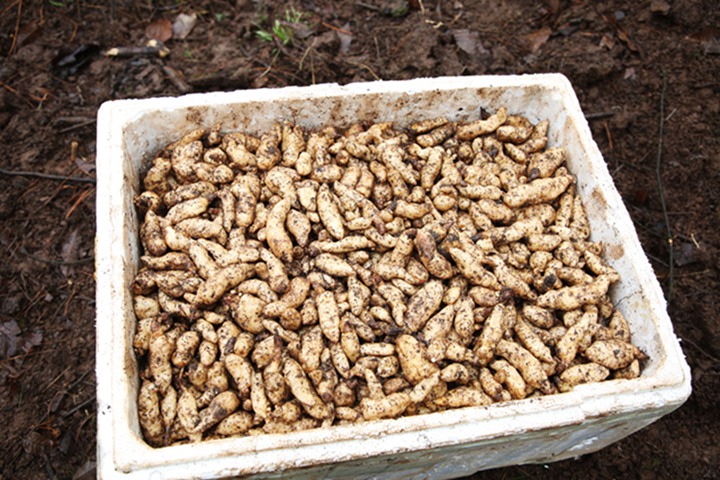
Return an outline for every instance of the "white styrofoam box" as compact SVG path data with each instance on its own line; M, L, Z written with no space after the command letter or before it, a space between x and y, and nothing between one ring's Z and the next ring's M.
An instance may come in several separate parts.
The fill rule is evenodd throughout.
M461 77L271 89L189 95L182 97L107 102L98 112L97 175L98 179L96 257L97 287L98 471L100 477L129 479L206 478L253 475L268 478L452 478L495 467L534 462L550 462L592 452L633 433L680 406L690 394L690 372L672 328L662 291L642 250L631 221L591 134L569 81L561 74ZM135 327L130 288L139 261L138 220L132 201L154 152L193 129L221 124L223 131L264 132L277 120L288 119L309 128L331 125L344 128L358 121L391 121L402 128L419 119L444 116L452 120L478 119L481 109L493 111L502 106L535 122L550 119L549 145L566 148L569 168L577 177L577 189L584 200L592 229L592 240L604 243L609 263L619 272L623 280L612 288L612 298L632 326L633 342L650 356L639 379L615 380L576 387L572 392L480 407L303 432L235 438L151 449L142 439L137 416L138 369L131 345Z

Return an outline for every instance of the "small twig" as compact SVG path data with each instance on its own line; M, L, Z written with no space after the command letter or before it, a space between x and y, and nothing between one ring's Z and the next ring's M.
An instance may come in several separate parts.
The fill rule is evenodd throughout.
M605 112L590 113L585 115L586 120L590 121L595 120L603 119L615 116L615 112L609 111L607 111Z
M644 165L633 163L632 163L625 161L620 160L619 159L618 164L637 170L644 171L648 171L651 169L650 168Z
M608 148L611 153L614 149L612 137L607 120L606 122L603 122L603 127L605 131L608 142Z
M679 109L675 108L674 108L670 114L665 118L665 122L669 121L672 117L677 111Z
M91 256L75 260L66 261L54 260L35 256L26 252L22 248L17 251L34 260L42 263L46 263L51 265L64 266L68 266L79 265L88 263L92 263L94 260L94 256Z
M0 168L0 174L10 176L19 176L32 177L52 180L95 184L97 179L91 178L66 176L29 171L13 171Z
M93 395L75 407L70 410L66 412L62 415L62 418L65 418L71 415L82 408L96 401L96 397Z
M69 219L72 214L79 205L94 191L94 187L90 187L77 196L77 199L75 200L65 216L65 220Z
M42 389L40 393L44 392L57 382L66 372L72 368L72 366L69 366L62 372L44 388Z
M27 353L5 358L4 359L0 359L0 364L11 361L20 359L31 356L51 352L56 350L54 349L47 349L49 350L31 351Z
M376 79L374 80L380 81L382 80L369 66L363 63L358 63L346 60L346 63L366 70Z
M144 47L125 47L123 46L110 48L104 51L102 55L109 57L117 57L121 58L123 57L146 56L156 56L160 58L165 58L170 54L170 50L161 41L150 39Z
M314 55L311 55L310 58L311 78L312 85L315 85L316 83L315 71L314 66Z
M656 167L656 176L663 215L666 227L666 231L668 248L668 268L667 289L668 303L672 302L673 286L673 266L674 262L673 241L673 237L665 198L661 172L663 141L664 133L665 111L665 95L667 87L667 78L664 69L662 71L662 87L660 100L659 133Z
M20 0L15 0L14 2L9 4L1 11L0 12L0 16L3 16L9 10L14 7L18 4Z
M280 54L280 50L277 50L277 51L273 57L270 64L267 67L256 79L260 79L267 75L272 69L273 66L278 58Z
M75 381L65 390L68 392L72 391L76 386L80 384L91 371L91 369L88 369Z
M46 474L49 480L54 480L57 478L54 472L50 458L47 452L47 450L43 450L42 455L44 459L45 463L44 465Z
M58 133L65 133L81 128L85 126L90 125L96 122L96 119L92 119L73 125L69 126L58 131Z
M40 257L35 256L27 252L22 246L16 249L15 251L11 250L10 246L4 239L0 238L0 243L7 248L10 253L14 255L15 252L18 252L30 258L39 262L55 265L64 266L69 266L90 263L94 260L94 255L80 259L76 260L65 261L48 259Z
M169 66L164 65L162 68L167 77L175 86L181 93L187 93L191 91L193 87L185 80L181 72Z
M707 352L701 347L696 343L688 338L681 337L681 342L690 344L694 347L701 353L707 357L715 362L720 363L720 359L717 358L711 354Z
M367 70L377 81L381 81L381 78L368 66L364 64L357 64L361 67Z
M647 252L645 252L646 256L652 260L656 261L658 263L662 266L666 267L666 268L670 267L666 264L666 262L659 258Z
M322 25L330 29L340 33L348 35L352 35L352 32L349 31L345 29L338 27L335 26L329 23L322 21Z
M10 48L8 52L8 56L12 55L16 49L18 36L19 36L20 25L22 10L22 0L17 1L18 9L16 22L15 29L12 42Z
M299 62L298 66L298 70L302 72L304 62L311 49L313 49L316 43L317 38L313 38L311 45L307 47L302 56Z
M34 108L35 108L35 105L29 100L22 95L14 88L1 81L0 82L0 87L4 88L8 91L13 94L20 99L30 106Z
M381 10L379 7L362 2L356 2L356 5L367 9L373 11L377 12L381 12Z

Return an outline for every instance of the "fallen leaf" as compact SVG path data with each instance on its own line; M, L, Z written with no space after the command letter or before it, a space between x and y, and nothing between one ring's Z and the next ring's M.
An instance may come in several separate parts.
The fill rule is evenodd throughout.
M43 22L37 21L33 21L28 24L21 27L18 32L17 42L17 46L20 47L31 43L37 39L42 30Z
M64 262L69 263L65 265L61 265L60 269L64 276L68 277L69 275L73 273L74 269L70 264L77 260L80 243L79 229L73 229L67 237L61 248L61 256Z
M623 29L617 28L617 34L618 38L633 52L639 52L640 50L636 43L631 39L627 33L622 30Z
M309 25L301 22L293 25L294 37L301 39L306 39L317 34L317 30L314 25ZM349 24L347 24L347 25L349 29Z
M570 23L566 23L556 28L556 32L564 37L567 37L579 30L579 27Z
M719 55L720 53L720 40L717 39L713 42L708 43L704 47L704 53L706 54L710 54Z
M605 33L602 37L599 46L602 47L606 48L608 50L612 50L612 49L615 45L615 37L612 35Z
M684 242L674 246L674 257L675 265L681 267L694 263L701 262L704 260L703 252L699 245L693 242Z
M5 359L14 356L19 349L21 330L15 320L11 320L0 324L0 359Z
M561 4L560 0L545 0L545 4L547 5L550 15L553 16L557 15L559 12Z
M162 18L151 23L146 27L145 34L148 39L152 39L157 40L161 42L165 42L172 38L173 34L173 26L168 19Z
M351 24L347 23L338 30L336 32L340 41L340 52L343 54L347 54L349 51L351 43L353 39L353 35L349 31L350 25Z
M78 155L74 159L77 167L82 171L87 174L91 174L95 171L96 167L94 163L86 161L85 158Z
M97 463L88 459L74 474L71 480L94 480L96 477Z
M706 43L711 42L717 38L715 37L720 37L720 29L713 27L707 27L700 30L694 32L688 35L686 39L697 42L702 43Z
M472 56L476 54L482 46L479 32L466 29L458 29L452 31L453 36L458 47L467 54Z
M623 75L623 79L626 80L636 80L637 76L636 71L634 67L630 67L625 70L625 71Z
M616 12L615 16L602 15L603 17L609 25L613 27L615 31L617 37L627 48L633 52L638 53L642 56L644 55L637 43L622 29L618 23L619 15L617 14L623 12ZM624 17L624 12L622 16Z
M720 54L720 29L713 27L707 27L687 36L686 39L691 41L698 42L702 45L705 54Z
M7 359L22 353L28 353L34 346L38 346L42 341L43 337L41 332L37 331L30 332L30 333L22 337L22 331L15 320L0 323L0 359Z
M190 33L194 27L197 21L197 14L194 13L189 15L184 13L182 13L177 16L172 26L172 36L177 39L185 39Z
M535 32L525 35L524 38L530 53L535 54L547 41L552 33L552 30L548 27L543 27Z
M650 6L651 12L662 15L668 15L672 6L665 0L652 0Z

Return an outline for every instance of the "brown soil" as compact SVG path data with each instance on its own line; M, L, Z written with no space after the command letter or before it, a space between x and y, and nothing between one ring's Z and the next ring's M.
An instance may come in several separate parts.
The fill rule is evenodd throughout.
M0 295L0 410L4 419L0 444L0 479L93 477L95 456L95 346L93 256L95 199L94 174L96 109L110 99L174 95L190 92L409 78L426 76L562 72L571 79L599 144L669 300L669 312L693 372L693 395L680 409L634 435L595 454L553 464L512 467L479 474L475 478L720 478L720 423L717 418L720 381L720 317L718 313L720 150L720 29L720 10L714 0L618 1L599 2L557 0L492 2L484 0L368 0L364 2L300 1L290 2L302 16L300 23L284 15L289 4L277 0L113 2L6 0L0 7L0 169L0 244L5 259L0 267L3 289ZM110 58L97 54L102 48L143 46L148 25L164 18L173 23L180 13L197 14L197 23L185 39L173 38L165 42L171 55ZM286 45L272 27L275 18L293 34ZM37 178L19 172L59 175L72 178ZM270 33L266 41L257 35L258 29Z

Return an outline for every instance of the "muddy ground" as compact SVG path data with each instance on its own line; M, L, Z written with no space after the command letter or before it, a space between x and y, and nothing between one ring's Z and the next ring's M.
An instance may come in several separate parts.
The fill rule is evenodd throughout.
M693 394L684 406L649 427L597 453L558 463L512 467L479 474L475 478L598 478L720 478L720 423L717 419L720 365L720 316L718 307L720 152L720 9L714 0L591 1L367 0L363 2L301 1L115 1L5 0L0 8L0 239L2 287L0 294L0 450L0 479L93 478L95 457L94 284L93 274L94 206L95 115L100 103L113 99L176 95L191 92L410 78L427 76L561 72L571 80L612 174L636 226L644 248L669 299L669 312L693 373ZM164 39L169 54L160 58L157 49L114 58L101 54L109 47L141 48L150 37ZM178 18L186 19L177 31L171 28Z

